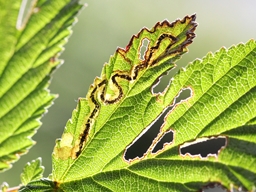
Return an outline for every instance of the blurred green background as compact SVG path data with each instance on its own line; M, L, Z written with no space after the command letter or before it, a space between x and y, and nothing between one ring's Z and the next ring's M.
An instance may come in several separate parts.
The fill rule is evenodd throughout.
M216 0L212 1L200 0L189 1L181 0L177 1L171 0L160 0L156 1L150 0L132 0L128 1L114 0L84 0L81 2L89 4L78 16L78 22L73 29L73 34L65 48L61 58L65 60L64 64L58 69L54 73L50 88L51 92L59 94L59 98L55 100L54 104L44 116L42 120L43 124L36 134L33 138L37 143L29 152L27 155L23 155L19 161L15 163L12 169L0 174L0 184L4 181L8 182L11 187L20 184L19 176L26 162L30 161L38 157L42 157L45 168L45 172L44 176L48 176L51 172L51 154L57 138L60 138L67 121L71 116L72 111L76 106L78 98L86 95L89 86L97 75L100 75L103 64L108 61L109 57L116 50L117 46L124 47L128 44L131 36L136 33L144 26L149 28L153 27L156 22L166 19L173 21L186 15L197 14L197 21L199 24L196 31L197 36L193 44L189 46L189 53L185 55L178 63L178 67L184 66L189 62L197 58L201 58L210 51L215 51L223 46L228 47L234 44L247 41L252 38L256 38L256 0L247 0L243 1L239 0ZM170 77L164 79L167 81Z

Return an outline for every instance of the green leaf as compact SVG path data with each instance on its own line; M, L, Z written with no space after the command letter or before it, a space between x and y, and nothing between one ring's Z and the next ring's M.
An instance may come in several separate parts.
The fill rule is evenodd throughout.
M194 39L195 16L187 16L182 21L178 20L171 24L165 21L157 24L152 30L143 29L135 36L131 40L126 49L117 49L116 53L110 58L110 63L105 65L100 77L95 79L94 84L90 87L87 97L79 99L78 105L66 127L61 139L56 144L53 155L53 180L57 189L67 191L71 188L76 191L195 191L212 182L219 182L229 190L231 186L240 187L246 190L254 190L256 183L256 141L255 119L256 115L256 42L252 40L245 44L239 44L228 49L222 48L214 54L210 53L201 60L196 60L185 68L180 70L162 93L154 93L153 89L158 78L166 72L174 67L174 62L187 51L186 46ZM159 132L143 155L132 158L128 157L126 153L162 114L166 116ZM225 142L216 152L210 153L204 156L190 152L182 152L187 146L213 140ZM155 146L170 132L174 134L173 140L165 143L163 149L154 151ZM190 91L190 96L180 102L174 103L185 89ZM142 48L147 47L144 56Z
M82 180L86 183L85 186L100 188L103 186L96 186L93 180L92 176L102 171L106 172L118 169L125 169L129 166L129 162L123 160L123 154L126 147L147 127L154 121L173 100L171 97L168 102L160 98L162 94L153 94L151 90L158 77L175 66L174 63L181 55L187 51L187 45L190 44L195 36L194 31L196 26L195 19L195 15L186 17L182 20L178 20L173 23L166 21L157 24L150 30L146 29L142 29L137 35L133 36L126 49L119 48L111 58L109 64L104 65L101 77L95 79L94 83L90 88L87 97L79 99L77 109L73 112L72 119L68 122L64 133L61 140L57 142L53 156L53 180L60 184L61 188L65 188L67 183ZM145 52L142 51L143 45L147 47Z
M37 158L39 159L34 160L30 163L27 163L23 170L23 172L21 174L21 181L23 185L27 185L29 182L41 179L43 177L44 167L42 166L42 162L41 158Z
M32 192L30 191L37 192L53 192L54 187L54 183L48 179L42 178L44 179L41 179L37 181L33 181L28 184L29 185L23 186L19 189L19 192Z
M35 133L40 124L39 120L45 112L47 107L51 105L53 100L56 96L49 93L47 87L49 86L50 74L61 62L58 57L63 48L67 38L71 33L70 27L75 21L75 16L82 6L78 4L78 0L55 0L57 1L43 0L37 1L31 9L28 19L23 26L16 26L21 0L11 0L9 1L1 0L0 5L2 9L0 15L1 24L0 27L0 40L1 44L0 49L0 120L0 171L10 167L10 163L18 159L19 155L24 153L35 143L30 139Z
M256 185L256 124L256 44L255 40L226 49L222 48L214 54L210 53L201 60L196 60L178 72L164 91L160 93L154 93L154 88L160 77L175 66L174 62L187 50L186 46L192 42L196 25L194 14L171 24L166 21L156 24L151 30L143 29L132 38L126 49L119 48L104 67L100 77L96 78L86 97L79 99L77 108L73 112L72 117L67 124L61 139L57 141L53 154L53 173L51 177L52 181L46 180L34 181L23 187L22 191L38 190L53 191L113 191L197 191L210 183L220 183L228 189L240 187L245 190L254 190ZM142 156L129 157L127 153L161 116L164 116L164 121L149 147ZM211 152L204 156L200 153L193 153L187 149L192 146L212 141L216 141L222 144L215 152ZM164 143L162 148L155 150L156 147L168 133L173 133L173 140ZM186 91L190 91L189 96L182 100L180 96Z

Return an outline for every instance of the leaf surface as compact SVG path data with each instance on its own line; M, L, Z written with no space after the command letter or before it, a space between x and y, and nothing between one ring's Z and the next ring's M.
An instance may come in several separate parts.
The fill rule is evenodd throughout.
M21 26L17 26L17 20L20 20L20 15L18 18L19 9L21 5L21 0L11 0L9 1L1 0L0 5L2 9L0 15L1 24L0 27L0 38L1 42L0 51L0 141L0 171L10 167L10 163L16 160L19 156L27 151L34 143L30 138L35 134L36 130L41 124L39 120L48 107L51 105L53 100L56 96L49 93L48 89L50 77L49 74L62 62L57 58L63 49L63 45L67 42L65 38L69 36L71 32L70 27L75 19L74 17L81 7L76 0L37 1L31 9L27 21Z
M159 99L161 94L154 94L152 90L156 81L161 75L175 66L174 63L181 55L187 51L187 47L195 36L194 32L196 25L194 15L185 17L183 20L178 20L172 23L165 21L158 23L150 30L146 29L142 29L137 35L133 36L130 42L125 49L118 48L116 52L110 59L110 63L104 65L101 77L95 79L94 83L90 88L86 98L80 98L77 109L73 112L72 119L68 122L62 138L56 145L53 156L53 179L58 182L67 182L79 179L87 178L101 171L111 170L117 164L119 168L123 168L127 167L127 162L122 157L126 147L147 127L163 112L165 108L173 102L173 97L167 105L164 100ZM85 171L81 173L81 168L85 166ZM145 52L142 51L142 47L146 47Z
M194 16L187 16L182 20L178 20L171 24L166 21L156 24L151 30L143 29L133 37L125 49L119 48L104 67L100 77L96 78L90 88L86 98L80 98L77 106L67 124L61 139L57 141L53 154L53 172L50 185L54 190L63 191L124 191L197 191L210 183L220 183L228 189L240 187L245 190L254 190L256 183L256 149L256 128L255 124L256 114L256 40L251 40L244 44L239 44L228 49L222 48L214 54L209 53L201 60L196 60L178 72L164 91L160 93L154 93L153 89L161 76L174 67L174 63L187 50L186 46L192 42L196 25ZM149 127L164 115L164 122L148 148L142 156L128 157L126 152L151 128ZM186 147L215 140L225 143L218 149L204 156L190 152L182 152ZM162 149L154 150L164 136L173 133L173 139L163 145ZM178 101L179 97L185 90L189 90L190 94L186 99ZM43 181L38 181L35 186L44 185ZM25 189L30 189L32 184Z
M23 172L21 174L21 181L23 185L27 185L29 182L41 179L43 176L44 168L41 164L42 162L41 158L37 158L39 159L34 160L30 163L27 163L23 170Z

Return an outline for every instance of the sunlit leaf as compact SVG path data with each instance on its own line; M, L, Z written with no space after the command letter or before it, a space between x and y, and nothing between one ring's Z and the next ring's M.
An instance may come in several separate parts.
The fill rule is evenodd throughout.
M27 185L28 183L32 181L41 179L43 176L44 168L41 164L42 162L41 158L38 158L30 163L26 163L28 164L24 167L22 174L21 172L21 181L23 185Z
M35 181L30 182L29 184L24 187L23 185L19 190L19 192L28 192L26 191L32 192L30 191L37 192L53 192L53 190L55 187L53 182L48 179L42 178L44 179L42 179Z
M109 63L104 65L101 76L96 78L90 87L87 96L78 100L78 104L66 126L62 138L57 141L53 154L53 165L52 182L43 180L30 183L22 189L27 192L40 186L46 186L55 190L64 191L115 191L197 191L211 183L220 183L228 189L240 187L245 190L254 190L256 183L256 128L255 124L256 114L256 43L253 39L244 44L239 44L228 49L222 48L214 54L210 53L201 60L196 60L180 70L172 79L170 83L162 93L155 93L154 89L160 77L175 66L174 64L187 49L195 36L194 31L196 27L195 14L171 23L164 21L155 25L151 30L142 29L137 35L133 36L125 49L118 48L114 55L110 59ZM158 119L164 120L158 132L143 153L132 156L127 154L151 128ZM200 146L218 142L217 149L210 149L207 154L191 150L195 145ZM188 93L186 97L182 97L184 91Z
M19 13L19 9L21 4L21 0L11 0L9 1L1 0L0 5L1 9L0 14L0 19L1 23L0 28L0 124L0 171L10 167L10 163L18 159L19 155L25 153L34 143L31 138L35 133L40 124L39 120L45 112L47 107L51 105L55 96L49 93L48 89L50 77L49 75L61 62L58 57L63 48L67 37L71 34L70 27L75 19L74 17L81 7L76 0L37 1L31 9L28 20L22 25L19 24L21 19Z

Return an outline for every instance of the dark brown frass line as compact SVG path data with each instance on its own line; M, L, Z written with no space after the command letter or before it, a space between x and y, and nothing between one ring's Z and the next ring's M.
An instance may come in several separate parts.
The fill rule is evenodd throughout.
M150 48L150 52L148 56L148 58L146 58L142 64L138 65L134 68L134 74L135 75L131 76L124 74L115 73L111 78L111 80L113 83L117 88L119 92L117 97L111 100L106 100L105 97L106 85L108 82L106 79L102 81L95 87L91 93L90 98L92 102L95 106L85 124L85 128L83 132L80 137L79 148L77 152L76 153L76 157L78 157L81 153L83 148L84 142L85 144L90 129L92 124L92 120L96 115L100 108L100 104L96 101L95 94L98 88L104 86L101 94L100 95L100 99L106 104L112 104L118 102L123 96L123 92L122 88L118 83L116 79L117 78L125 79L125 80L129 81L134 80L137 78L139 71L140 71L150 66L152 66L158 62L159 60L157 59L150 62L150 60L154 52L154 50L158 49L162 40L166 38L170 38L171 42L166 49L166 51L174 44L176 43L177 39L173 36L169 34L162 34L158 39L155 47Z
M94 97L94 95L98 87L100 87L104 84L106 80L104 80L96 86L93 90L90 96L91 101L92 101L95 106L95 107L87 120L86 125L85 123L85 128L82 134L81 135L80 141L79 144L79 149L76 153L76 157L78 157L82 151L83 144L86 140L87 134L88 136L89 131L92 121L91 121L98 111L100 107L100 106Z

